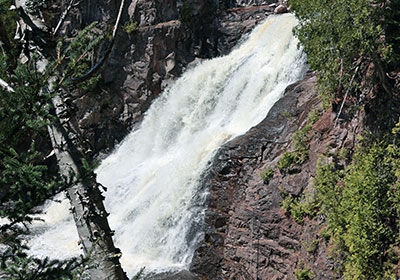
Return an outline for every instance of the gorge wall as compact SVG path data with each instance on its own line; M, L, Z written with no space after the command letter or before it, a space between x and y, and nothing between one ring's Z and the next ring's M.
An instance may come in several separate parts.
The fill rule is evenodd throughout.
M281 206L283 199L287 196L299 197L305 191L313 192L312 180L316 169L318 159L323 155L327 155L326 161L336 160L331 156L343 148L353 151L356 141L356 136L362 129L361 125L362 115L344 116L335 128L334 125L336 114L329 110L322 115L307 134L309 146L309 159L302 165L294 165L286 172L280 171L277 165L284 152L293 149L293 137L296 132L304 128L308 121L308 116L314 109L321 109L321 103L315 91L316 76L309 72L305 78L287 89L285 96L276 103L262 122L244 135L235 139L221 148L216 156L212 165L205 175L204 183L210 190L209 205L206 216L206 229L204 241L195 256L192 265L192 270L202 275L207 279L296 279L295 270L312 269L316 279L334 279L335 264L328 251L327 242L322 236L321 231L324 226L324 217L312 220L306 218L301 225L286 211ZM268 181L261 174L266 170L273 170Z
M191 269L201 279L295 279L295 270L309 268L315 273L315 279L332 279L335 264L329 256L327 245L320 232L323 227L324 217L317 220L306 220L300 225L280 206L285 195L299 196L305 190L312 191L312 178L320 155L339 151L343 147L349 150L354 150L357 135L362 129L361 122L363 115L342 114L338 126L334 126L336 114L330 110L324 113L307 134L309 146L309 159L302 166L294 166L287 172L281 172L276 166L284 151L293 149L293 134L306 125L310 111L322 108L315 89L316 76L310 72L303 80L288 88L283 98L274 105L265 120L244 135L233 140L219 150L210 168L204 175L204 186L210 190L204 240L194 257ZM234 47L243 35L273 12L278 3L274 1L240 0L213 1L199 0L166 0L158 1L132 0L124 7L123 22L138 22L138 29L128 34L120 29L115 47L102 72L101 90L85 94L75 92L76 126L90 142L96 152L108 153L142 118L154 98L187 68L201 60L225 54ZM77 26L83 26L95 20L100 22L99 27L105 29L113 23L119 2L115 1L89 1L80 3L79 9L73 12L66 21L61 32L67 36L73 35ZM260 175L266 168L273 171L271 178L267 183ZM185 273L169 279L189 279L198 277ZM326 160L336 160L328 156Z
M153 1L134 0L126 2L122 17L122 24L137 22L137 29L128 34L121 27L112 52L101 72L102 79L99 83L96 91L84 94L78 90L72 93L76 119L76 127L90 143L94 151L108 153L142 118L143 114L154 100L170 82L177 78L187 68L201 60L226 54L235 46L239 39L269 14L273 13L275 6L274 1L245 1L191 0L187 1L171 0ZM98 29L109 30L114 23L118 8L119 1L89 1L81 2L77 9L72 9L59 32L66 38L76 35L76 32L94 21L99 21ZM69 3L65 2L57 8L60 13Z

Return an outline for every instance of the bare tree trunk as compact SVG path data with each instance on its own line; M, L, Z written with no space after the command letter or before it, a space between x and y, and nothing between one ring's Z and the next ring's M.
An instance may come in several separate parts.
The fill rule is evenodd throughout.
M77 136L69 125L69 120L62 115L66 109L63 103L61 96L56 96L52 99L52 103L57 119L56 124L47 127L57 159L60 172L63 177L72 180L72 185L66 192L71 204L71 210L75 221L81 244L85 254L89 259L89 271L91 280L125 280L127 277L122 268L119 260L121 255L120 250L115 247L112 239L113 233L110 228L107 218L108 214L105 209L103 202L104 198L101 193L99 185L96 181L93 170L82 170L84 155L76 145L80 145L79 141L72 143L73 138ZM32 45L34 50L38 41L41 45L37 49L42 57L37 63L39 69L44 69L47 63L45 51L49 49L49 41L44 38L48 33L40 20L26 13L25 1L17 0L16 3L20 18L20 25L21 39L24 40L25 32L28 31L33 33L35 39L33 43L29 41L24 42ZM121 6L113 36L114 39L121 15L124 0L122 0ZM4 81L0 81L3 88L9 86Z
M127 279L125 274L120 265L119 259L121 255L120 251L114 246L112 238L113 233L110 228L107 219L108 214L105 209L103 202L103 197L94 176L83 177L75 176L80 174L79 167L82 165L76 155L78 153L71 143L71 139L67 139L67 133L64 127L59 123L48 127L49 132L58 162L59 169L62 175L67 178L72 176L74 183L66 192L71 204L72 212L78 232L81 244L85 253L90 259L90 268L89 272L92 280L102 280L109 279L116 280ZM64 108L60 97L56 96L53 100L53 104L59 121L62 121L61 115Z

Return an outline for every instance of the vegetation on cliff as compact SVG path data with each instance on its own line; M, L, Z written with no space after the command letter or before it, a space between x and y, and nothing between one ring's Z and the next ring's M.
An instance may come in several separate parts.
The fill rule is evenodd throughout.
M391 76L399 73L400 59L400 1L383 1L351 0L327 1L289 0L291 8L299 19L300 23L295 32L308 57L311 68L318 72L318 85L326 107L331 106L337 115L335 127L342 112L347 109L348 115L357 110L362 110L367 107L373 108L375 116L374 123L365 124L364 138L355 152L340 159L338 154L328 156L334 160L328 162L321 160L316 172L314 182L316 193L311 197L285 199L285 206L298 221L302 222L305 215L322 215L326 220L331 249L338 265L336 269L338 276L342 276L346 279L392 279L396 273L400 255L399 247L400 201L400 167L399 163L400 149L398 142L398 121L399 115L393 107L398 97L398 86ZM337 165L338 160L345 160L345 165ZM394 127L393 133L389 130Z
M376 84L380 84L383 91L390 92L386 74L392 68L398 66L400 34L399 9L400 4L398 0L392 1L379 0L371 1L364 0L314 1L290 0L291 9L299 19L300 23L295 32L308 56L308 60L312 69L318 71L318 81L320 89L327 103L335 94L342 95L346 92L366 93Z
M314 182L317 191L316 200L320 208L319 213L326 216L327 222L327 232L331 237L332 253L340 258L341 266L336 268L339 273L344 275L345 279L392 279L399 259L398 243L400 212L399 172L400 168L399 162L400 152L399 146L385 142L379 142L365 143L365 147L359 147L354 156L351 164L342 170L333 164L320 164L318 168Z

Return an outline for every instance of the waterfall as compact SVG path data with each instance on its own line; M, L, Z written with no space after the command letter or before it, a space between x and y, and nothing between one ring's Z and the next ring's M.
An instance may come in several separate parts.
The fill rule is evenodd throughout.
M122 251L121 263L130 276L145 265L147 272L161 272L187 268L202 234L207 194L199 185L200 178L218 148L229 140L244 133L263 119L273 105L281 96L288 85L300 79L305 71L305 57L297 47L298 41L292 36L292 29L298 22L292 14L272 16L258 26L228 55L203 62L186 72L151 105L139 127L128 135L110 156L104 160L96 171L99 181L108 188L105 202L111 228L115 231L114 242ZM62 203L48 202L46 213L42 217L47 223L34 225L35 236L29 242L34 255L65 258L79 254L76 230L68 209L69 203L64 199Z

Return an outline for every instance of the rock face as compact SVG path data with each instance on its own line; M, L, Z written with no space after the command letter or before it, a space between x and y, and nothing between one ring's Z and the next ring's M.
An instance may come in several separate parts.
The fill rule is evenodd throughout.
M315 76L311 72L303 80L288 88L284 97L275 104L264 121L244 135L233 140L220 149L211 166L204 176L204 184L210 191L205 224L205 236L193 259L191 270L205 279L295 279L294 270L307 267L314 271L315 279L333 279L334 262L328 257L327 244L319 237L323 221L307 220L301 226L281 208L282 192L296 196L307 190L312 190L312 177L320 154L329 150L333 152L343 147L352 150L355 144L356 135L362 129L359 125L362 116L352 116L334 128L336 113L325 112L309 133L309 160L301 166L295 166L290 172L282 173L275 167L284 151L292 149L291 141L295 132L306 125L308 115L312 109L321 107L315 89ZM175 79L187 68L201 60L228 53L245 33L276 10L282 1L242 0L161 0L157 1L139 0L128 0L123 15L122 23L137 22L138 29L130 33L120 30L112 53L101 73L102 79L99 91L87 93L72 92L76 113L76 127L90 143L95 152L109 150L127 134L141 119L153 100ZM96 20L100 22L100 29L114 23L118 2L109 0L81 2L78 9L67 18L62 29L62 35L72 36L77 28ZM196 279L190 272L185 271L177 274L158 276L154 279ZM273 177L266 184L259 174L267 168L273 170Z
M254 6L259 6L274 3L278 1L270 0L224 0L218 1L230 7L235 6L245 7Z
M74 92L72 98L75 110L76 130L81 132L90 144L94 152L102 151L107 152L117 143L139 122L151 103L171 81L179 77L189 64L228 53L243 35L251 30L254 26L273 12L273 6L265 5L275 1L264 1L172 0L151 1L145 0L127 0L122 17L122 25L132 22L137 22L138 29L128 34L121 27L112 52L101 72L100 90L93 92ZM119 2L108 0L100 1L84 1L68 15L60 31L60 35L73 38L77 30L94 21L99 21L99 28L105 30L114 24ZM252 7L240 7L243 5L252 5Z
M210 190L209 203L207 212L204 241L196 252L191 269L208 279L296 279L294 273L296 269L307 267L313 271L316 279L334 279L333 274L334 262L328 255L326 242L321 238L319 232L323 225L323 221L311 221L306 218L301 226L281 208L282 194L298 195L306 189L312 190L312 179L319 155L329 150L335 151L343 147L353 150L357 133L361 131L357 115L350 121L344 122L334 128L335 114L330 111L326 112L313 126L309 134L309 160L301 166L297 166L286 174L280 172L276 165L284 151L292 149L292 140L294 132L306 125L308 113L321 106L315 90L316 77L310 72L303 80L291 86L287 89L284 97L275 104L264 120L246 134L235 139L223 146L216 155L213 163L205 175L204 184ZM273 177L266 184L259 174L267 168L273 169Z

